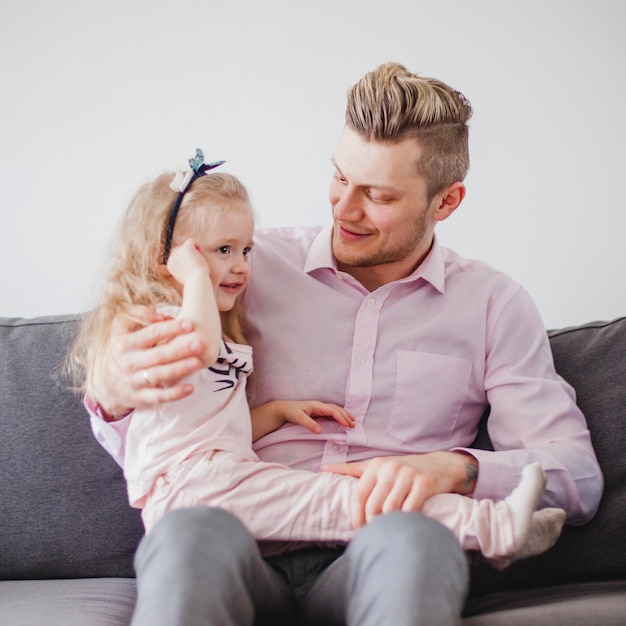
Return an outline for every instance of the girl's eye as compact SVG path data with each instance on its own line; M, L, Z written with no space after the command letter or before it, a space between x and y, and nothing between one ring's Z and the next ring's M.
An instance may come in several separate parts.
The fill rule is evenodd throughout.
M251 247L245 247L243 251L243 255L246 256L247 256L251 253L252 249Z
M228 254L228 253L230 250L230 246L226 246L226 245L218 248L218 252L219 252L222 254Z

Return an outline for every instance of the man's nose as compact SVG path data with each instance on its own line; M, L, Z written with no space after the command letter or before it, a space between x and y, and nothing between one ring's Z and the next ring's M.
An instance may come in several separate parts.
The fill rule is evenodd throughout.
M333 205L333 216L337 219L348 221L359 221L362 216L362 209L359 196L356 189L351 188L348 186L342 190L341 194Z

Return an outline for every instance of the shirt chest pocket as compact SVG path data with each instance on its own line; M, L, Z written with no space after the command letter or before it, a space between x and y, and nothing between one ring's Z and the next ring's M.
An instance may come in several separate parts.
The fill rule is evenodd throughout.
M472 367L471 360L444 355L420 352L398 351L397 356L397 365L394 397L387 428L387 432L394 437L408 444L416 445L420 449L434 447L447 441L455 429L461 409L466 401L468 396Z

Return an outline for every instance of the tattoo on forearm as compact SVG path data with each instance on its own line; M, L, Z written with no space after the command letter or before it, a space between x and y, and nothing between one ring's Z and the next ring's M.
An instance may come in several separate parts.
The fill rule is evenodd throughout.
M474 485L478 475L478 467L475 463L467 462L466 465L466 475L465 488L469 490L473 490Z

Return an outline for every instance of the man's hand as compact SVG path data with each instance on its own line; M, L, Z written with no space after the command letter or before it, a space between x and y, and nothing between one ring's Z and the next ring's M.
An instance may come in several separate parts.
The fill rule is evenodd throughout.
M91 396L111 418L115 419L135 408L176 400L188 395L194 390L191 384L178 384L181 379L200 368L201 363L197 356L203 349L203 344L195 334L193 324L184 320L173 320L157 314L145 307L137 306L118 316L112 322L109 349L95 366Z
M352 492L352 523L355 528L359 528L379 514L395 510L412 511L420 511L427 498L440 493L451 493L470 494L473 490L478 472L478 463L474 457L461 453L443 451L424 454L399 457L379 457L366 461L322 466L323 470L360 478Z

